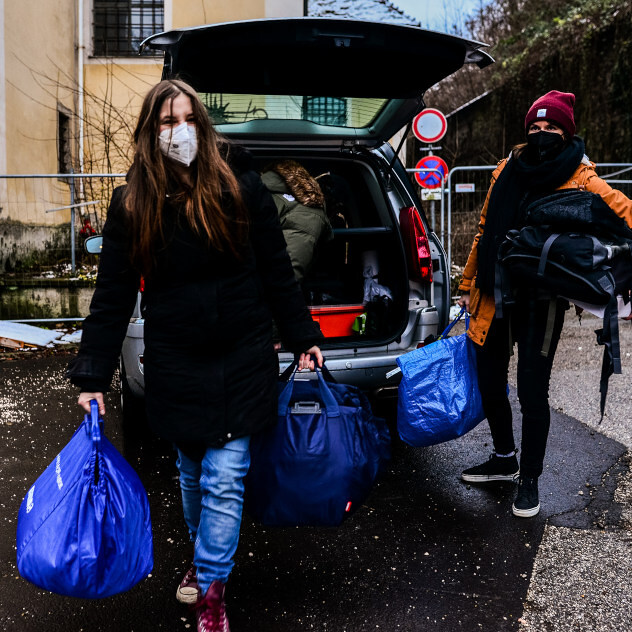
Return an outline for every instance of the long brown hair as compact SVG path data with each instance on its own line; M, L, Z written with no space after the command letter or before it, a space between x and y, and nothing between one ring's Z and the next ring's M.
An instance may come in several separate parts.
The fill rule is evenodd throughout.
M210 246L220 251L228 251L238 257L247 234L247 215L237 179L220 151L220 146L225 142L213 128L203 104L193 88L181 80L163 80L153 87L145 96L134 135L135 153L133 163L128 174L124 203L131 220L132 240L132 261L146 277L150 274L156 250L164 244L163 221L164 204L169 181L178 177L168 158L163 156L159 146L160 112L166 100L172 101L182 93L190 98L195 121L198 149L197 158L191 167L192 185L182 183L185 217L195 232L208 240Z

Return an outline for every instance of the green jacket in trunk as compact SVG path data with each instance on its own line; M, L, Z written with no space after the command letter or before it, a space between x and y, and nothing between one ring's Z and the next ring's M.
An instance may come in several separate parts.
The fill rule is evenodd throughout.
M292 194L284 179L274 171L267 171L261 176L265 185L271 193L279 214L279 218L296 279L302 281L313 260L318 243L330 240L333 236L332 230L325 211L322 207L312 207L303 205Z

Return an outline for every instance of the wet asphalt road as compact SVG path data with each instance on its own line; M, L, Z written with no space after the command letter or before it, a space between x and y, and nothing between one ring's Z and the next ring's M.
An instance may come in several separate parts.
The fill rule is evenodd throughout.
M435 631L576 630L584 632L631 630L632 612L629 605L631 578L629 445L559 411L577 405L576 387L585 362L574 365L556 361L560 375L569 372L569 401L552 389L553 418L546 468L540 482L542 512L533 519L519 519L512 516L513 484L501 483L477 487L459 482L460 469L487 458L491 449L485 423L458 440L430 448L413 449L394 439L392 464L364 506L337 529L269 529L245 519L235 568L227 592L232 632L285 632L307 630L350 632L374 630ZM77 395L62 376L68 357L54 356L0 362L0 630L101 631L195 630L194 616L175 600L175 589L190 560L191 551L181 513L174 461L167 446L154 442L152 448L131 456L149 494L154 529L155 565L151 576L127 593L98 602L59 597L32 586L18 576L15 561L15 527L20 502L34 480L67 441L82 417L74 402ZM612 564L613 579L605 578L603 593L575 595L572 585L604 571ZM105 433L122 450L117 392L110 393ZM618 383L605 429L621 404L628 411L627 387L621 397ZM596 396L597 384L590 384L592 403ZM570 331L568 349L578 343ZM611 619L596 612L603 605ZM601 351L592 350L598 365ZM581 543L579 556L574 544Z

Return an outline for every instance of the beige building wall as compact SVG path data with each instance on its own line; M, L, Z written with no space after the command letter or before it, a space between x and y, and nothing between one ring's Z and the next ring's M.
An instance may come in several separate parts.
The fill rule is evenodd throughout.
M40 0L34 1L0 0L0 164L0 173L17 174L58 173L58 113L60 109L71 117L72 155L75 170L87 172L125 172L130 164L131 136L142 98L151 85L160 79L162 59L151 57L97 57L92 54L93 0ZM211 23L270 17L303 16L304 0L165 0L165 30ZM57 179L18 181L0 179L0 221L9 219L33 225L51 225L70 222L70 210L46 212L71 203L68 183ZM98 194L78 186L79 202L93 199ZM77 53L82 39L83 55ZM80 8L83 14L80 26Z
M72 32L76 24L74 3L63 0L48 0L44 2L21 2L3 0L3 53L0 57L2 83L0 111L4 119L0 140L2 173L18 174L57 173L57 142L58 110L62 111L71 117L76 105L76 98L74 41L72 37L59 37L64 33ZM54 179L36 181L13 180L4 182L0 190L0 221L9 219L42 224L55 224L69 220L69 211L46 213L49 209L69 203L69 185Z
M162 58L137 57L133 58L101 58L92 56L88 44L85 62L85 171L126 171L131 161L131 136L144 94L161 78ZM303 0L165 0L165 30L222 22L269 17L287 17L303 15ZM90 10L84 18L84 38L90 43L92 35ZM110 103L115 107L108 107Z
M131 162L131 139L144 94L160 79L163 59L145 58L141 61L121 59L95 58L85 65L84 102L84 172L89 173L115 173L127 171Z
M304 6L303 0L196 0L189 2L173 0L174 7L173 12L173 28L178 28L197 25L224 22L262 18L291 17L303 16Z

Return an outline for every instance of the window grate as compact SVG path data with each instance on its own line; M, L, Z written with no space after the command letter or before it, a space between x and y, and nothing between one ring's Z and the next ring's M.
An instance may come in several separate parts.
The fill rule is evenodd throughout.
M347 101L345 98L327 97L305 97L303 106L304 110L303 118L322 125L347 126Z
M69 115L58 109L57 150L57 156L58 160L57 173L71 173L72 169L71 146L71 120Z
M94 0L93 24L94 56L129 56L138 54L140 43L147 37L157 32L164 30L164 0ZM155 55L154 51L149 50L142 54Z

